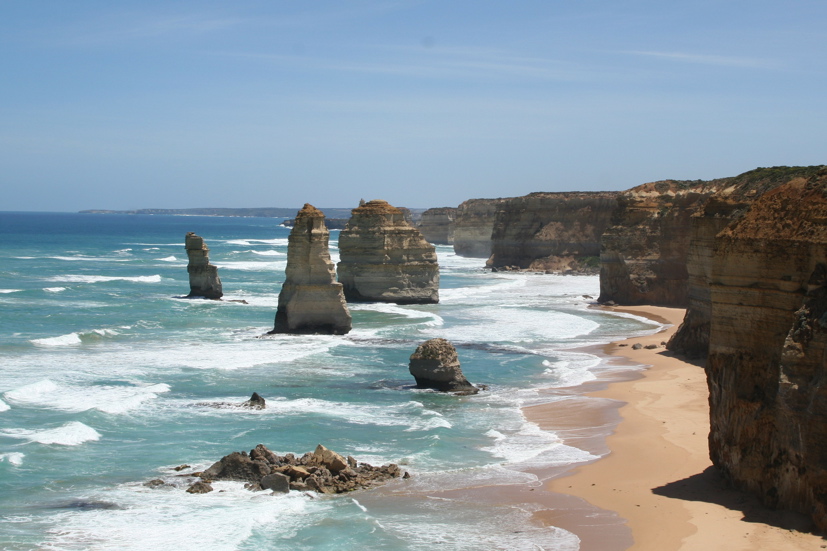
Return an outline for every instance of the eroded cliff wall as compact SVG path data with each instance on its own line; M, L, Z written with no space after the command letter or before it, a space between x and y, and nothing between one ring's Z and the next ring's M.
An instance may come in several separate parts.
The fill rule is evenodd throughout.
M499 198L495 199L471 199L460 204L457 210L454 226L454 249L456 254L461 256L487 259L491 256L492 246L491 237L498 209L508 199Z
M569 192L565 193L533 193L526 196L505 200L499 205L492 231L492 255L488 263L493 268L513 266L523 269L563 271L567 270L588 271L590 264L596 272L601 245L601 236L610 224L613 213L617 206L617 192Z
M827 171L808 178L799 178L764 193L743 216L721 232L715 240L711 271L711 324L707 373L710 395L710 455L714 464L738 487L754 492L770 505L810 513L819 528L827 531Z
M430 208L423 212L417 225L417 227L428 242L434 244L451 245L454 241L454 223L457 212L457 208L451 207Z

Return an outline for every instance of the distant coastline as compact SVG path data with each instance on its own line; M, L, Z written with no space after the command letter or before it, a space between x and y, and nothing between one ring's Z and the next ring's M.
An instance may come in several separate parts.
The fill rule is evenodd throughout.
M282 218L294 218L300 207L292 208L274 208L197 208L175 209L152 209L118 210L92 209L79 211L80 214L119 214L142 215L167 215L202 216L249 217ZM322 209L326 216L334 218L346 218L350 216L351 208L327 208Z

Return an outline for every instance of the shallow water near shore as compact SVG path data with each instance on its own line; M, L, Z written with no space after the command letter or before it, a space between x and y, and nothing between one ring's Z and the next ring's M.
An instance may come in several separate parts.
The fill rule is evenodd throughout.
M597 356L574 350L657 328L649 321L588 308L599 291L598 277L485 272L482 260L457 257L450 247L437 247L442 272L439 305L350 304L355 329L346 336L262 336L271 329L286 264L287 230L276 219L19 213L0 213L0 522L0 549L147 549L170 546L180 549L430 549L439 544L455 549L578 549L575 535L531 523L531 507L491 506L476 502L428 497L428 491L538 483L532 468L576 463L594 458L526 420L520 408L555 398L540 389L575 385L594 378L605 367ZM190 495L174 467L185 463L200 470L231 451L249 450L261 442L278 453L305 453L320 444L372 464L398 463L412 474L411 480L393 482L401 491L328 497L296 493L279 497L245 491L240 483L222 482L211 495ZM406 362L419 343L437 336L454 342L467 379L490 387L477 396L461 397L415 389ZM189 300L184 234L194 231L205 239L224 286L224 301ZM268 401L265 411L213 405L244 402L255 390ZM158 477L171 484L155 490L143 484ZM337 259L335 230L331 235L331 255Z

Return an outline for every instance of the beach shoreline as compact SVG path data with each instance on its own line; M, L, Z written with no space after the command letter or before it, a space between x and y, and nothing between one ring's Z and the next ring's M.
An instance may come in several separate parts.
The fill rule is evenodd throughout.
M581 539L581 551L635 550L794 550L819 549L826 544L822 537L810 532L811 522L804 515L767 509L750 495L727 488L708 456L708 392L702 363L692 363L667 351L663 345L680 325L685 309L640 306L610 308L665 323L664 329L653 334L609 343L600 351L605 360L618 367L608 376L571 389L553 389L554 393L569 392L567 399L525 408L525 417L545 430L556 432L565 442L603 457L547 479L543 489L552 494L542 501L563 504L565 508L546 509L535 514L537 521L573 532ZM643 346L636 350L631 347L638 342Z

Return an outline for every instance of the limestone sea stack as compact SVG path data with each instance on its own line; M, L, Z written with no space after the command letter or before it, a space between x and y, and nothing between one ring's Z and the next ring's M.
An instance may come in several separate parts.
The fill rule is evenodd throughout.
M288 254L285 281L279 295L278 306L273 333L310 334L347 334L352 328L351 316L347 308L341 284L335 281L335 269L328 250L329 232L325 225L323 212L306 203L297 214L294 226L288 238Z
M201 237L192 232L188 232L185 237L185 246L188 257L188 265L187 270L189 275L190 291L188 298L199 297L210 299L220 299L223 295L222 285L217 272L217 267L209 263L209 249Z
M406 221L403 211L382 200L372 200L353 210L347 228L340 233L339 241L340 261L338 265L338 280L343 284L346 300L356 302L387 302L401 304L422 304L438 302L439 270L434 246L427 242L419 231Z
M463 374L455 347L448 340L441 338L435 338L422 343L410 357L409 370L414 377L418 387L435 389L440 391L464 394L476 394L479 390L467 380Z

